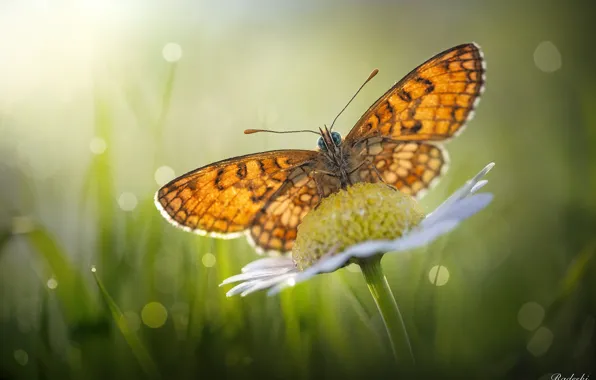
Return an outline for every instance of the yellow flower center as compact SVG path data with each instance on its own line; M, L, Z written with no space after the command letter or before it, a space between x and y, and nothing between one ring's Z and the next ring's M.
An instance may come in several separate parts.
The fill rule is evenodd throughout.
M421 222L424 217L424 212L414 198L382 183L358 183L323 199L317 208L308 213L298 227L297 237L292 250L292 258L298 269L304 270L320 259L323 255L339 253L352 245L370 240L385 239L396 239Z

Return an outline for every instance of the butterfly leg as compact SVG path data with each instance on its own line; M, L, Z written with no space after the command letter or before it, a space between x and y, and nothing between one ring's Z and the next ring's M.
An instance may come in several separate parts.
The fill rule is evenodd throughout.
M369 162L370 165L374 171L377 175L380 181L388 185L389 186L384 179L380 173L375 165L371 162ZM394 187L390 186L391 187L393 188Z
M370 166L371 162L367 159L365 159L358 165L348 173L350 175L357 171L359 169L366 164L369 164Z
M322 170L318 169L313 170L314 173L318 173L334 177L339 177L338 175L332 172Z
M386 186L395 191L398 191L397 188L392 185L388 184L382 176L381 174L373 163L371 161L370 165L374 171L377 175L381 182L383 182Z
M322 189L320 184L313 175L312 178L314 180L319 198L319 202L314 206L314 209L317 209L321 202L320 201L321 200L323 199L324 195L323 189Z
M349 172L350 176L352 174L362 167L362 166L367 165L374 170L378 177L381 182L386 183L382 176L376 167L369 159L365 159L355 168L351 171Z
M372 169L377 176L380 182L384 183L387 186L393 190L397 190L395 187L387 183L379 171L376 167L373 162L372 163L369 159L365 159L354 169L350 172L350 175L365 165L368 165L369 169Z

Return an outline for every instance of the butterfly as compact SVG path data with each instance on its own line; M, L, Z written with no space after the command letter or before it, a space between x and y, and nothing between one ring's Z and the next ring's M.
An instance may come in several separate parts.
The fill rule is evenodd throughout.
M181 176L164 185L155 195L155 204L164 217L175 226L194 233L222 238L233 238L245 234L259 253L287 252L291 251L301 219L325 197L357 182L383 182L405 193L419 197L438 180L447 168L448 155L440 143L459 134L472 116L484 86L485 63L480 49L475 43L459 45L437 54L413 70L393 86L368 109L344 138L331 127L319 128L318 135L318 150L275 150L226 159L197 169ZM246 130L246 134L264 130ZM376 75L374 70L367 81Z

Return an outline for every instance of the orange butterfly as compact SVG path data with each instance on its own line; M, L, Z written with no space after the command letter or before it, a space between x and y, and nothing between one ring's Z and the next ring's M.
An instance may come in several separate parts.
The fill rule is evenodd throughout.
M415 69L398 82L369 108L344 139L332 127L318 130L319 137L317 150L279 150L241 156L213 163L183 175L163 186L155 196L156 205L166 219L176 226L195 233L223 238L231 238L246 234L259 252L268 251L286 252L291 250L301 219L325 197L356 182L383 182L413 196L419 196L437 180L447 167L447 153L437 142L450 138L462 131L465 122L469 119L483 89L485 65L481 51L476 44L463 44L440 53ZM248 130L244 133L253 133L263 130ZM375 69L367 81L377 74Z

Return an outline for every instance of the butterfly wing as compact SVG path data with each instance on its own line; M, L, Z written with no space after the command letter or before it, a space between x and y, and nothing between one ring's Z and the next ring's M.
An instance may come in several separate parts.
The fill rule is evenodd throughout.
M175 226L203 235L229 238L238 236L251 226L256 215L288 180L295 169L305 166L316 159L318 152L305 150L279 150L237 157L217 162L195 170L175 179L161 188L156 194L155 201L157 207L165 218Z
M438 54L415 69L398 82L369 108L345 138L345 142L370 163L363 165L355 175L354 181L376 182L382 180L404 192L416 196L421 196L425 190L432 186L447 168L448 157L446 151L434 142L448 139L462 131L465 123L473 114L473 110L483 90L485 66L482 54L478 46L474 44L463 44Z
M461 131L465 123L469 119L483 89L485 66L482 53L476 44L463 44L438 54L415 69L397 83L370 107L355 125L346 137L345 142L355 144L368 137L379 136L401 141L415 141L444 140Z
M250 240L260 253L264 251L271 252L287 252L291 250L297 235L297 228L304 216L318 204L320 199L319 190L311 167L301 167L293 170L289 178L282 186L275 197L270 198L265 205L257 214L247 234Z
M422 142L401 142L384 138L372 138L366 140L362 155L365 159L369 161L371 165L363 165L355 175L357 180L368 182L378 182L382 181L395 187L399 190L407 194L420 197L427 189L433 186L443 172L447 169L448 163L447 153L442 147Z

